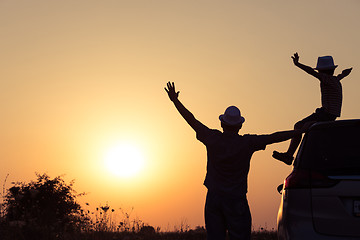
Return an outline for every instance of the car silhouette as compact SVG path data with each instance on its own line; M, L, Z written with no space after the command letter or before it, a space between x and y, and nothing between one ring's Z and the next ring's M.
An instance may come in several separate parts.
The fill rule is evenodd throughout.
M277 218L278 240L305 240L309 239L324 240L360 239L360 119L351 119L317 123L311 126L309 131L305 134L294 162L293 170L278 189L282 196Z

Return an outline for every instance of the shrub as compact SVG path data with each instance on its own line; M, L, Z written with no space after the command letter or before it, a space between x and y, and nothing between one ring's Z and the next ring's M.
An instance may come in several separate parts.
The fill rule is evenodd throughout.
M40 232L41 235L56 234L64 232L80 230L85 227L89 221L87 217L83 215L81 207L76 201L76 197L83 194L76 195L73 185L74 181L70 182L70 184L66 184L64 180L59 176L52 179L46 174L36 174L38 180L27 183L16 183L9 189L4 197L4 201L3 205L4 211L4 221L11 227L21 228L24 234L37 236Z

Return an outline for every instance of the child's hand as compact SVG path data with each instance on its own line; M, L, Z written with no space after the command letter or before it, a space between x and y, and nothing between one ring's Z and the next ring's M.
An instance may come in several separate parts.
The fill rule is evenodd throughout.
M290 57L292 58L295 65L298 64L299 60L299 56L297 52L292 56Z
M349 68L344 70L343 69L342 74L346 76L350 74L352 70L352 68Z
M178 100L179 92L180 91L176 92L175 90L175 86L173 81L172 83L170 82L167 83L167 89L165 86L165 91L167 92L170 99L170 100L174 102L177 98Z

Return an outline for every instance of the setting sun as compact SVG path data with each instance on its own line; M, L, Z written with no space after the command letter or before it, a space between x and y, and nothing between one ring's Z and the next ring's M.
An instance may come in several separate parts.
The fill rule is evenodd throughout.
M122 142L115 145L108 150L105 155L105 166L107 170L117 176L126 178L135 176L143 169L144 165L144 157L142 151L135 145L130 143L126 143Z

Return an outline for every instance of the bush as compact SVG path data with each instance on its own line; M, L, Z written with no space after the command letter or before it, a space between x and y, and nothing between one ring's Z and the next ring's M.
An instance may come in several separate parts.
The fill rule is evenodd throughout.
M33 236L37 238L47 238L51 235L59 235L60 233L80 230L86 227L90 220L82 214L81 206L76 201L76 197L83 194L76 195L73 185L73 181L68 184L59 176L52 179L46 174L36 174L38 180L27 183L16 183L9 189L4 197L3 207L4 211L3 224L8 225L9 229L14 228L21 229L22 233L28 236Z

